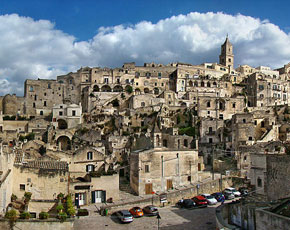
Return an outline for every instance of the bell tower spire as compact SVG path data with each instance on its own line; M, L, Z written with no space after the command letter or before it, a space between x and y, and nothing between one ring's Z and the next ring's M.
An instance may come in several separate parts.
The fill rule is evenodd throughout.
M230 68L230 70L234 69L234 62L233 45L229 42L228 33L226 39L224 43L221 47L221 53L219 57L219 62L220 64Z

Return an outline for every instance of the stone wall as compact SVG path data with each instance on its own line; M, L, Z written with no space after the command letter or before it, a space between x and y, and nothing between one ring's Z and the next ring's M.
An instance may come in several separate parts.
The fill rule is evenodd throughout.
M50 229L57 230L72 230L73 228L74 220L72 219L66 220L65 222L61 222L57 219L39 220L34 219L36 220L30 219L32 220L17 220L17 221L13 229L18 229L37 230L52 230ZM3 230L11 230L10 226L8 221L4 219L0 219L0 229Z
M268 200L276 200L282 198L288 197L290 196L290 192L289 188L290 180L289 176L290 172L290 156L286 155L270 155L272 156L267 156L267 170L266 177L267 181L265 183L265 189L267 193Z
M255 213L256 215L256 230L268 230L279 229L284 230L289 229L290 223L290 218L285 217L280 215L275 214L265 210L259 209L257 209Z

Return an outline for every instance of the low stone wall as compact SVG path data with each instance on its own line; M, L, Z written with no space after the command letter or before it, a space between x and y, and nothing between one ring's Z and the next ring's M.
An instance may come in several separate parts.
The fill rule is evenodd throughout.
M281 229L285 230L290 228L290 218L273 213L266 210L260 209L256 209L256 213L255 211L256 217L256 230L266 230Z
M227 204L223 204L225 205L220 205L220 206L216 208L216 229L219 230L239 230L242 229L238 227L233 225L228 224L229 216L229 205Z
M111 214L119 210L127 209L127 210L135 206L138 206L143 207L147 205L153 204L156 206L171 205L176 203L182 198L186 199L187 198L191 198L199 194L205 193L209 193L210 194L216 192L218 192L227 187L233 186L232 185L232 178L230 177L226 177L222 179L222 188L220 179L215 180L199 184L199 186L195 185L194 186L178 190L176 190L164 193L165 195L166 193L167 202L165 203L161 203L160 200L160 194L156 194L151 197L130 202L128 202L117 204L106 205L102 206L102 209L108 209L108 213Z
M14 225L13 229L18 230L67 230L73 230L74 219L69 219L64 222L60 222L59 220L55 219L41 220L35 219L31 219L29 220L17 220ZM9 221L5 219L0 219L0 229L3 230L11 230Z

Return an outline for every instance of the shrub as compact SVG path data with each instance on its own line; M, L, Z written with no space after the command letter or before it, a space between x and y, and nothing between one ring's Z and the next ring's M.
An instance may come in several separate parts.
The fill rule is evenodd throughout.
M31 200L32 193L30 192L25 192L24 195L25 200L28 202Z
M110 103L114 106L112 107L117 107L121 104L119 104L119 100L118 99L115 99Z
M10 210L5 213L5 218L11 220L12 221L16 221L14 220L18 219L18 215L16 210L14 209L12 209Z
M58 199L60 200L64 198L64 194L63 193L59 193L57 196L57 200Z
M40 213L39 214L39 219L48 219L49 218L49 214L46 212L42 212Z
M12 194L11 197L11 202L16 201L18 197L14 194Z
M67 208L67 214L70 216L75 216L76 212L74 208L75 207L71 207Z
M20 214L20 219L29 219L31 216L29 212L24 212Z
M62 211L64 208L62 204L58 204L60 205L57 205L56 209L58 212L62 212Z
M129 94L130 94L134 91L133 90L132 86L128 85L127 87L126 85L125 91Z
M58 220L59 218L61 222L65 221L67 218L67 214L64 212L60 212L58 215Z

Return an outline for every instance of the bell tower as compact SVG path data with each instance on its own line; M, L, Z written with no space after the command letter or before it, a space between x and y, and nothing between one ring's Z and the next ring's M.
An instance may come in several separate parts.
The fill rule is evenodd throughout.
M221 47L221 53L219 57L219 62L220 64L230 68L230 70L234 69L234 61L233 46L230 42L227 35L226 39L224 43Z

